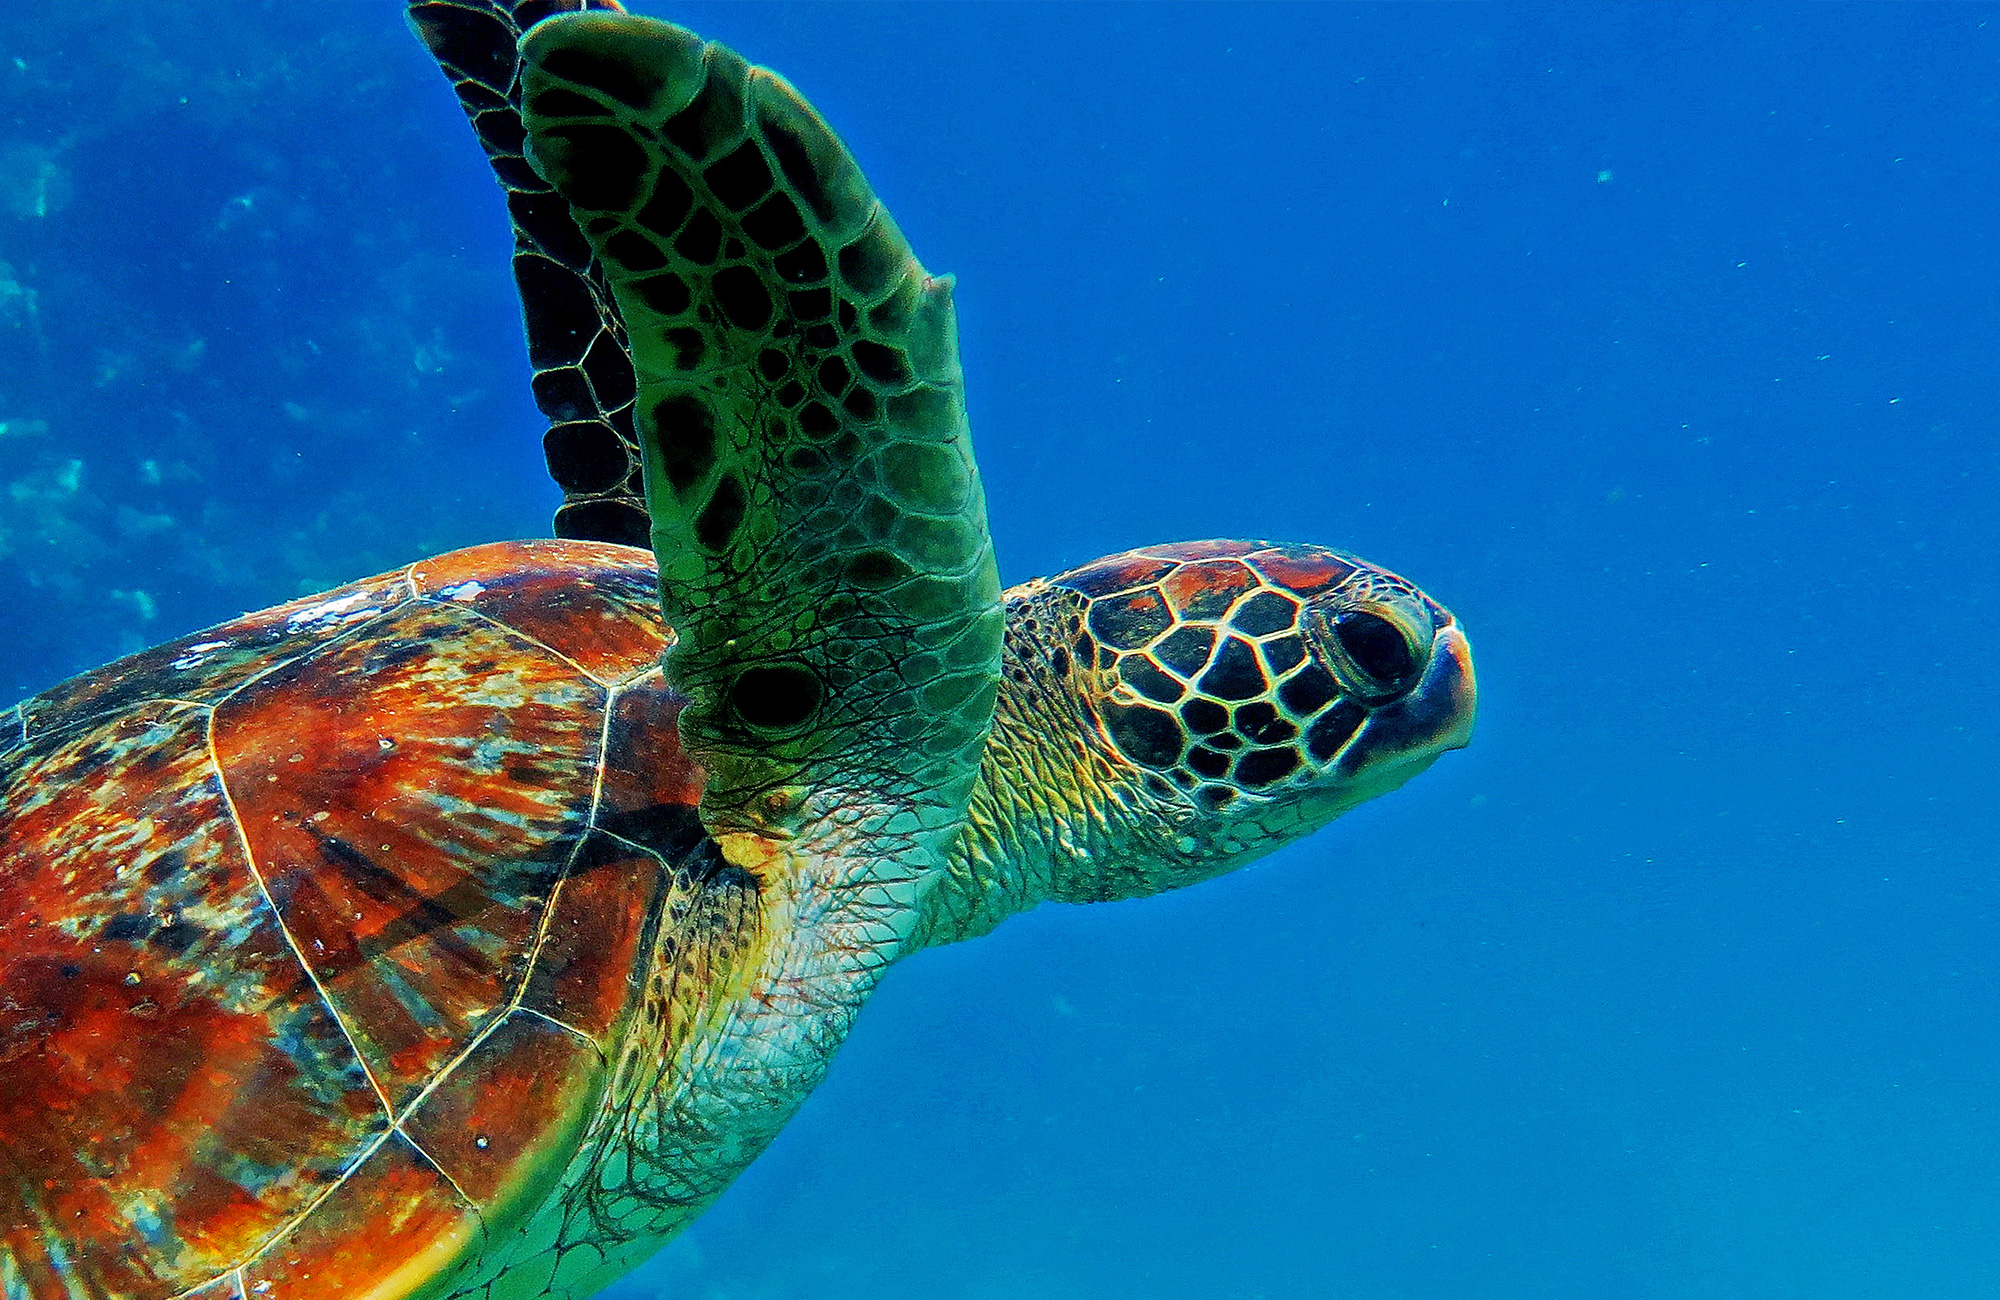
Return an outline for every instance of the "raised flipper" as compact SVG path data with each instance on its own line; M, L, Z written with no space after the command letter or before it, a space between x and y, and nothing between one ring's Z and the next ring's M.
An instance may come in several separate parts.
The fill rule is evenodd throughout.
M554 520L558 536L646 546L649 542L638 447L632 424L633 378L624 328L611 292L565 202L524 160L517 45L522 31L554 13L621 10L615 0L413 0L408 11L411 25L447 74L506 195L515 237L513 268L521 299L536 402L551 424L543 441L550 474L565 494Z
M762 834L816 841L794 847L811 856L934 864L955 837L991 718L1002 623L997 578L964 413L949 280L927 277L836 136L784 80L669 24L627 16L575 15L544 21L523 40L523 109L529 160L570 204L626 321L639 384L636 417L665 612L682 636L668 669L692 701L680 725L709 772L702 815L736 861Z

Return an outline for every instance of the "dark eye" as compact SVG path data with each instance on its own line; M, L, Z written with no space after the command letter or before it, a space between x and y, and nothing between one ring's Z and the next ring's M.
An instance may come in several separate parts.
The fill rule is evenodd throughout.
M818 676L803 666L792 663L749 668L737 677L729 692L729 704L744 723L759 731L788 731L799 727L811 718L819 708L823 692Z
M1334 631L1341 645L1359 668L1384 685L1399 685L1415 666L1414 657L1402 633L1386 620L1371 613L1356 611L1342 614L1334 621Z

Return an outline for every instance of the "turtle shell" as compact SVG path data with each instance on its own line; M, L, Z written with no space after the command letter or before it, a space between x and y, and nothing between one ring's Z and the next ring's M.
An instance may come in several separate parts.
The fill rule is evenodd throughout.
M503 543L459 552L260 613L113 664L0 714L8 729L0 762L0 1288L7 1296L388 1295L445 1272L542 1200L605 1102L606 1060L631 1018L664 900L706 843L695 810L701 777L677 744L678 697L664 685L657 660L665 644L650 553L590 542Z

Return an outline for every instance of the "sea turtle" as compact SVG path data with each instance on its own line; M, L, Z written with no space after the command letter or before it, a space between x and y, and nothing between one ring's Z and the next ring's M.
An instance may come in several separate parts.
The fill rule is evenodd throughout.
M193 635L56 687L11 711L0 757L0 1284L11 1297L583 1297L648 1256L724 1189L808 1095L885 966L912 951L978 934L1038 901L1131 898L1206 879L1306 833L1467 741L1474 704L1468 644L1450 614L1394 574L1320 547L1225 541L1144 548L1000 592L966 433L947 281L926 276L834 135L784 81L669 24L607 12L548 17L515 46L515 22L561 6L420 0L414 19L452 76L511 194L531 344L571 538L498 544L442 556ZM646 519L655 551L589 539ZM620 457L641 448L643 493Z

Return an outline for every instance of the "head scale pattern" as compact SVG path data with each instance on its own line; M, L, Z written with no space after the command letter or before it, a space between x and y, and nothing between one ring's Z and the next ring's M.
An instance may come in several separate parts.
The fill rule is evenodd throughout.
M1108 676L1110 689L1098 705L1106 735L1126 758L1176 786L1203 808L1219 811L1243 795L1270 796L1313 781L1334 765L1375 704L1403 693L1423 675L1432 631L1451 617L1403 580L1324 548L1235 541L1209 541L1148 548L1102 560L1051 580L1086 599L1085 628L1073 648L1079 662Z

